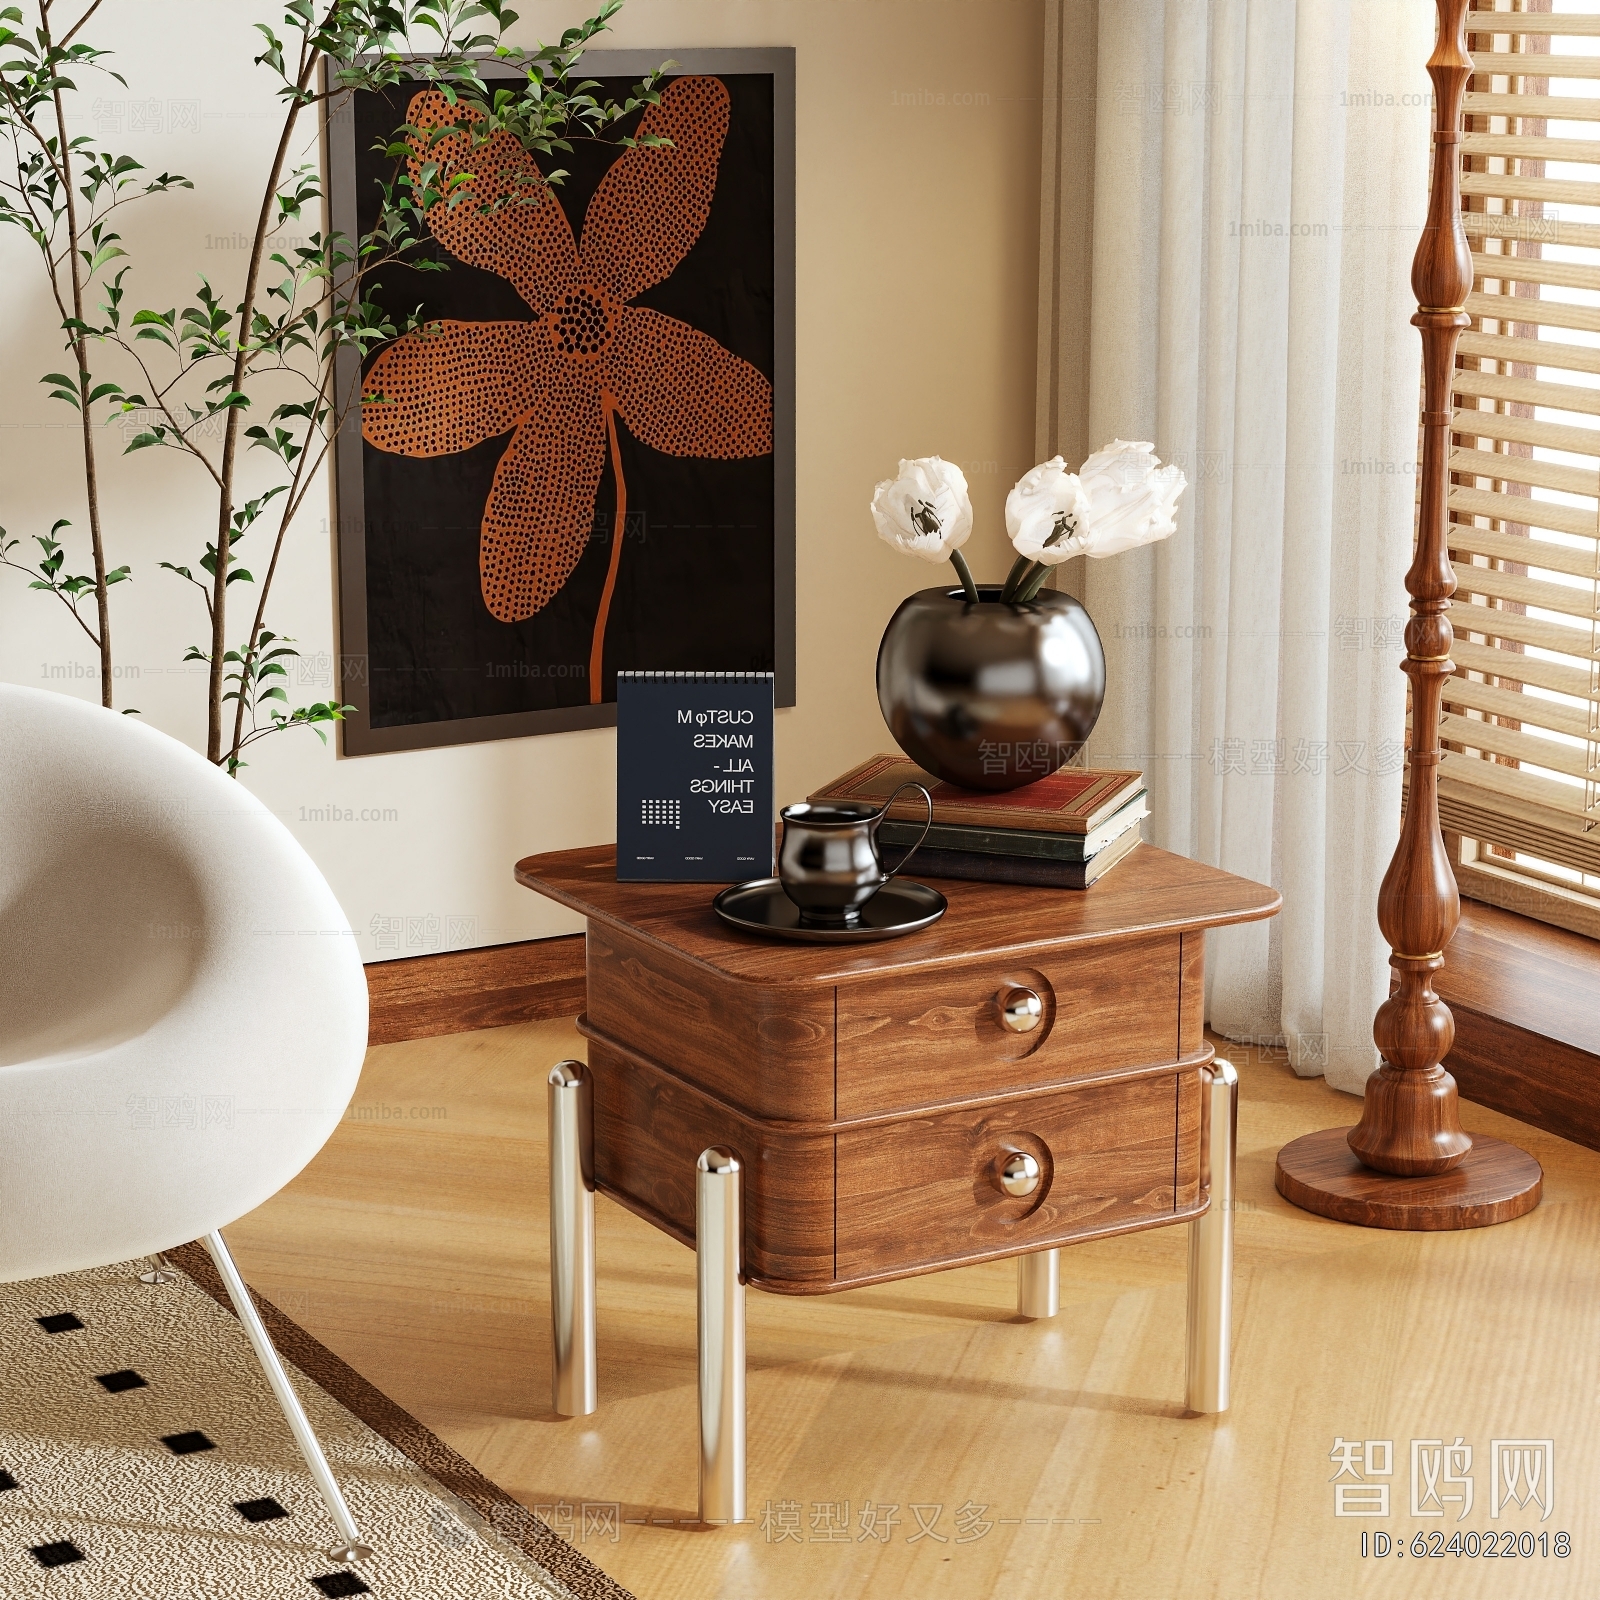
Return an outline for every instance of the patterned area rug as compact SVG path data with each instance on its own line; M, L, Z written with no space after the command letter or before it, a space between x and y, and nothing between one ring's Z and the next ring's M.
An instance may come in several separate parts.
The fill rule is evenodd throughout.
M404 1600L633 1600L626 1591L268 1302L257 1301L373 1556L358 1566L339 1566L323 1554L337 1536L205 1251L189 1244L168 1257L184 1274L168 1285L140 1284L144 1261L0 1287L0 1596L240 1600L368 1594Z

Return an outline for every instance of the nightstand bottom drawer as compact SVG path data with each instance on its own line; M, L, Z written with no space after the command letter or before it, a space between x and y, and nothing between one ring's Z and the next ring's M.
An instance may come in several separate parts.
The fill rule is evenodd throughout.
M910 1268L949 1265L1007 1250L1046 1248L1098 1233L1156 1224L1198 1205L1200 1126L1199 1074L1189 1073L1083 1087L969 1111L919 1117L837 1135L837 1277L845 1281ZM1022 1172L1013 1182L1026 1185L1029 1169L1038 1173L1031 1193L1008 1194L1000 1179L1008 1156Z
M1079 1086L953 1110L856 1126L778 1124L755 1119L601 1035L581 1018L589 1044L596 1182L601 1189L689 1245L695 1238L695 1160L709 1146L727 1146L741 1159L744 1271L748 1281L778 1292L811 1294L1179 1220L1200 1209L1200 1068ZM998 1184L999 1166L1011 1153L1034 1158L1039 1182L1031 1195L1010 1196Z

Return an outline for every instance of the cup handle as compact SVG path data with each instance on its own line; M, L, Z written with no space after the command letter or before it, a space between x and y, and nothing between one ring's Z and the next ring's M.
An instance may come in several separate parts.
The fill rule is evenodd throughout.
M903 871L909 862L925 841L934 819L934 808L931 795L924 785L909 780L896 789L873 825L874 840L878 826L888 817L889 812L900 793L913 788L922 794L927 808L927 817L922 834L914 845L908 849L894 869L885 875L882 882L886 883Z

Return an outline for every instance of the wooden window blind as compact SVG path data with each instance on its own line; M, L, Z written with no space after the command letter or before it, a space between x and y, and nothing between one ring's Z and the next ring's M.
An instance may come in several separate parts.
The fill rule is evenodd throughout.
M1458 583L1453 612L1457 674L1446 685L1442 735L1447 753L1440 774L1441 818L1453 845L1462 891L1600 935L1600 0L1476 0L1468 22L1474 76L1467 90L1461 151L1463 203L1476 272L1455 372L1449 542Z

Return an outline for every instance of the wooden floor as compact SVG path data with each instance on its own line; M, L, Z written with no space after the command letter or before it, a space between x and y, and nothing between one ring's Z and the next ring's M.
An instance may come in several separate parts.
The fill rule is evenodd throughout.
M1600 1154L1466 1105L1467 1126L1522 1142L1546 1167L1545 1203L1527 1219L1466 1235L1398 1235L1346 1227L1294 1211L1272 1190L1273 1154L1292 1136L1353 1119L1356 1103L1260 1054L1224 1045L1242 1077L1233 1411L1218 1419L1188 1417L1181 1408L1185 1230L1159 1230L1064 1252L1061 1315L1037 1324L1014 1316L1015 1267L1003 1262L815 1300L748 1295L750 1494L754 1526L690 1532L696 1499L693 1255L602 1197L597 1203L601 1409L593 1419L557 1420L549 1409L543 1078L551 1062L583 1050L568 1023L540 1023L373 1048L349 1119L299 1181L228 1231L250 1281L506 1488L550 1518L642 1600L782 1600L823 1596L1318 1600L1327 1595L1538 1597L1600 1594ZM1411 1439L1469 1444L1475 1501L1460 1523L1409 1515ZM1570 1557L1362 1556L1362 1536L1475 1531L1570 1537ZM1493 1439L1553 1440L1554 1507L1489 1515ZM1389 1518L1336 1518L1334 1439L1393 1441Z

